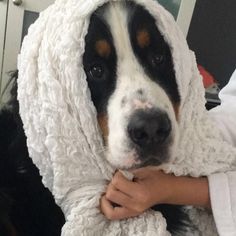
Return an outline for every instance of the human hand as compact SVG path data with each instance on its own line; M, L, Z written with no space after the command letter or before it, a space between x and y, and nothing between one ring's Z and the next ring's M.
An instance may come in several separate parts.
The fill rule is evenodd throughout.
M134 175L133 182L126 179L120 171L116 172L111 182L108 186L106 192L101 198L100 205L102 213L110 220L118 220L133 217L139 215L152 206L158 204L165 204L188 205L199 206L209 208L211 208L208 180L206 177L197 178L187 177L186 176L178 177L170 174L166 174L156 167L146 167L131 171Z
M100 205L102 213L110 220L118 220L133 217L139 215L151 207L156 204L164 203L168 201L169 196L171 196L171 190L170 183L174 177L174 176L166 174L162 171L155 167L144 167L130 172L134 174L134 181L127 180L124 176L120 171L116 172L112 180L108 186L106 192L101 199Z

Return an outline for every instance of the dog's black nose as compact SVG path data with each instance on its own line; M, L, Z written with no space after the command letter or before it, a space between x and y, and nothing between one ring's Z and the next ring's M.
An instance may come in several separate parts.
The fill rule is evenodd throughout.
M171 130L171 123L169 118L167 114L166 113L156 109L150 109L148 110L139 110L137 111L132 115L128 125L128 133L131 140L142 149L145 149L151 152L156 149L156 146L162 144L167 139L170 134Z

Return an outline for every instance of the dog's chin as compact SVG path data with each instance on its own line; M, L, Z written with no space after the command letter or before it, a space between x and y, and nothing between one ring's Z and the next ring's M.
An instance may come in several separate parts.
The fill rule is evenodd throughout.
M157 156L150 156L152 157L148 157L143 161L141 161L141 163L139 167L155 166L159 166L168 162L169 158L165 158L164 160L161 158Z
M168 163L168 162L170 159L170 149L168 148L163 148L165 149L161 149L155 153L150 153L152 154L147 155L144 153L140 152L139 157L141 163L140 165L141 167L152 166L160 166L160 165Z
M122 155L113 156L109 155L108 160L111 165L116 169L127 170L131 170L149 166L159 166L168 162L169 158L170 159L166 151L166 153L165 156L154 155L148 156L144 156L140 154L139 154L133 150L131 151Z
M142 164L142 162L138 156L137 154L132 151L128 152L119 152L119 154L115 155L114 153L113 155L110 153L108 154L107 159L108 161L111 165L113 167L116 169L127 170L139 168Z

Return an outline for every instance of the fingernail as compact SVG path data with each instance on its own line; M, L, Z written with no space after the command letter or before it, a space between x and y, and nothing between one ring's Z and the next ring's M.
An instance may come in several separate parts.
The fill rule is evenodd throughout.
M128 171L120 170L119 170L125 178L131 181L133 181L134 177L134 175Z

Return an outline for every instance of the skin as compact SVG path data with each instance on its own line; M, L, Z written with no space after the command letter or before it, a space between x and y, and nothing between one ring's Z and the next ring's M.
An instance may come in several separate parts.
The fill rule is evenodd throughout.
M112 180L107 187L106 193L101 197L100 204L101 210L105 217L111 220L119 220L137 216L141 214L152 206L159 204L193 205L207 208L211 208L209 193L209 187L207 178L178 177L169 174L165 174L164 172L153 167L146 167L131 171L134 175L134 181L129 181L123 176L121 172L117 171ZM114 203L120 205L114 207Z

